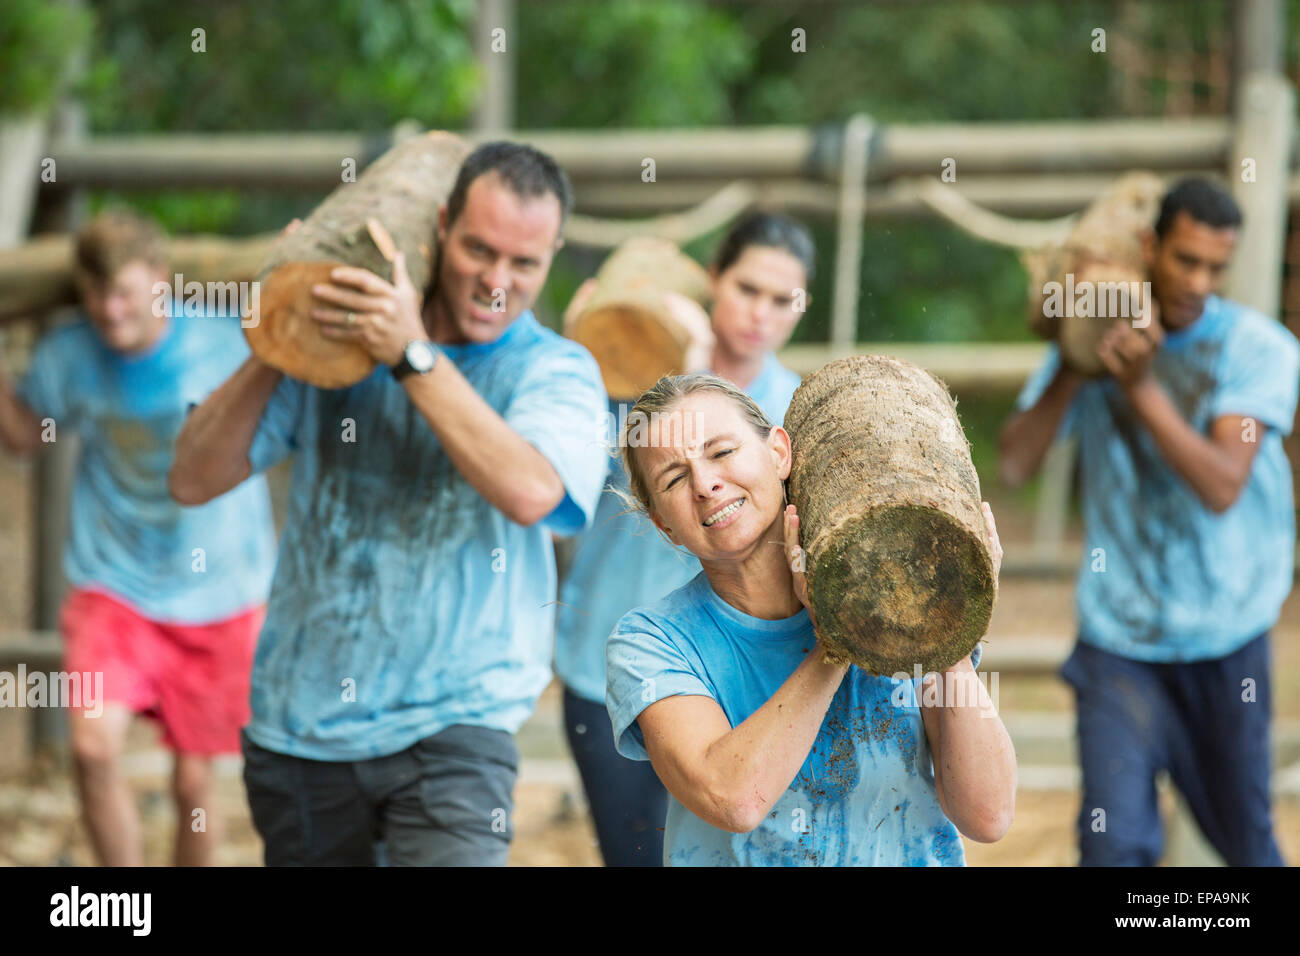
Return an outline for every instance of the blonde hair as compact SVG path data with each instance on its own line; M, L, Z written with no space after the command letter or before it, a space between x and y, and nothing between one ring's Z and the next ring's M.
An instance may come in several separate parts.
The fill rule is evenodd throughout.
M620 442L625 470L628 476L632 500L627 504L648 514L653 511L649 489L637 462L634 448L641 442L633 443L629 438L636 427L643 427L657 416L661 419L670 413L688 396L705 391L719 392L732 400L761 439L766 439L770 434L773 424L758 405L749 395L726 380L707 372L672 376L665 376L639 397L627 416Z

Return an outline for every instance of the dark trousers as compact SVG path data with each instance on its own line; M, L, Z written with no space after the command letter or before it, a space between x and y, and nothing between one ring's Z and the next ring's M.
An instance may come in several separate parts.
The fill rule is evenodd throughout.
M1157 771L1167 770L1205 836L1230 866L1284 865L1273 833L1270 800L1270 678L1267 631L1224 658L1184 663L1148 663L1125 658L1079 642L1060 673L1076 692L1079 748L1083 775L1083 803L1077 823L1082 866L1155 866L1163 850L1155 782Z
M304 759L265 750L243 733L244 777L254 824L264 842L266 866L306 865L489 866L505 865L512 835L512 795L519 757L513 736L501 730L456 724L396 754L359 761L331 762Z
M562 696L566 734L584 786L604 861L607 866L662 866L667 793L648 761L630 760L616 752L609 714L604 704L589 701L575 695L566 687Z

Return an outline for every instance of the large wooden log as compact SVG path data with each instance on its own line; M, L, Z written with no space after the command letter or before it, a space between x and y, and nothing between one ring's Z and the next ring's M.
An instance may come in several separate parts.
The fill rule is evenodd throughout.
M601 370L607 392L614 399L634 399L664 376L684 373L690 337L665 300L665 292L676 292L703 304L710 294L709 278L705 270L668 240L638 236L621 244L606 260L596 275L596 287L574 320L569 334L593 354Z
M992 612L996 586L977 477L953 402L944 384L927 371L893 358L871 354L835 360L806 378L794 396L784 421L793 441L793 465L786 489L799 514L811 608L819 634L833 659L849 661L877 675L941 671L968 655L986 632Z
M1104 374L1104 368L1096 353L1097 342L1114 321L1136 319L1137 303L1119 294L1146 280L1141 241L1143 232L1153 226L1165 188L1161 178L1146 172L1132 172L1120 178L1088 207L1062 244L1046 251L1031 271L1029 291L1029 325L1037 335L1059 344L1063 361L1075 371L1093 377ZM1048 294L1049 283L1057 284L1053 293ZM1117 301L1121 315L1113 315ZM1094 306L1086 307L1090 295Z
M77 304L77 293L73 272L73 237L68 234L40 235L15 248L0 253L0 323L34 315L56 307ZM168 282L179 273L185 282L196 281L201 283L250 281L254 279L274 240L273 235L233 239L203 235L171 237L167 242Z
M374 362L359 345L325 339L310 312L323 304L311 294L312 285L329 281L330 272L341 264L363 268L389 279L395 252L403 252L413 286L426 292L435 272L437 215L448 196L469 146L453 133L433 132L402 141L368 167L355 182L339 185L296 230L279 238L260 270L260 315L244 329L251 348L262 360L294 378L325 388L345 387L363 379L373 370Z

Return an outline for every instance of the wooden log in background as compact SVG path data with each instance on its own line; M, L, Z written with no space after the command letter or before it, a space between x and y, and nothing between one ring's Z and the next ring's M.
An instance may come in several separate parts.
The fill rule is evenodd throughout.
M1083 282L1094 284L1143 282L1146 278L1141 239L1143 232L1153 225L1165 190L1163 180L1151 173L1138 171L1124 175L1088 206L1062 245L1048 251L1031 271L1029 290L1029 325L1038 336L1059 343L1063 361L1077 372L1092 377L1103 375L1105 370L1095 352L1097 342L1114 321L1114 316L1080 315L1072 307L1062 316L1045 314L1045 283L1056 282L1065 287L1067 274L1073 276L1072 287L1078 290ZM1121 317L1131 321L1136 316L1128 315Z
M623 243L608 257L596 274L596 288L573 321L570 334L593 354L601 370L607 392L613 399L631 399L639 396L663 376L683 373L690 336L675 318L663 295L667 291L677 292L703 305L711 294L708 272L668 240L639 236Z
M339 185L295 230L278 239L260 270L260 315L244 330L252 349L263 361L295 378L323 388L342 388L364 379L375 368L372 358L357 344L326 340L311 317L311 310L324 304L310 293L314 284L328 282L331 270L343 264L363 268L390 280L392 259L397 251L405 253L406 266L414 287L428 293L436 259L436 225L439 208L446 200L469 148L462 138L446 132L431 132L401 142L365 169L355 182Z
M74 236L67 234L38 236L20 246L0 253L0 323L35 315L56 307L77 304L77 294L73 272ZM212 282L249 281L254 279L274 241L274 235L230 239L212 236L171 237L167 242L168 283L177 272L187 281Z
M893 358L871 354L835 360L806 378L794 395L784 423L793 440L793 465L786 490L798 510L812 612L829 654L878 675L944 670L970 653L986 632L992 612L996 586L977 477L953 402L944 384L927 371Z

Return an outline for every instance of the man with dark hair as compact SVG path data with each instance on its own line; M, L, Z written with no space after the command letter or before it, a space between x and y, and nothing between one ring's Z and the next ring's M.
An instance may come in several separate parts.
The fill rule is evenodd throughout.
M1002 475L1014 485L1033 475L1054 437L1077 434L1086 549L1077 584L1078 642L1061 675L1075 689L1084 793L1077 824L1083 865L1155 865L1162 850L1154 777L1167 770L1207 838L1230 865L1281 865L1270 809L1270 693L1268 635L1291 588L1295 539L1291 472L1280 439L1290 432L1296 409L1300 346L1286 329L1268 316L1215 296L1233 252L1241 215L1229 194L1210 182L1189 179L1171 188L1142 247L1154 300L1148 321L1119 322L1107 331L1096 350L1109 375L1089 381L1062 365L1057 347L1026 385L1001 436Z
M233 316L203 315L169 302L165 239L156 224L123 210L94 217L77 236L72 260L84 316L51 331L38 343L26 376L15 392L0 370L0 438L14 454L39 454L60 435L77 434L81 442L62 563L71 587L60 613L65 673L102 676L102 699L72 700L69 705L71 747L85 819L96 857L102 865L140 865L144 859L139 817L121 761L133 715L149 716L160 724L165 746L174 752L173 788L177 810L175 861L179 866L213 863L221 826L214 800L213 757L240 749L240 729L248 718L249 674L276 550L270 501L264 477L230 485L228 493L197 508L183 508L168 496L167 473L187 407L221 383L249 354L239 323Z
M315 292L322 306L313 314L327 337L358 342L379 362L372 376L348 389L325 390L288 379L252 357L187 422L171 477L173 494L185 503L205 500L296 452L288 518L252 679L252 720L244 732L245 778L255 825L263 837L267 864L406 864L503 864L507 858L518 756L513 737L549 681L556 577L551 532L574 533L590 521L604 480L607 459L601 437L606 399L596 363L584 349L542 327L529 310L545 282L569 201L568 181L550 158L526 146L493 142L467 157L437 228L439 259L434 287L423 303L398 256L391 281L360 269L340 268Z

